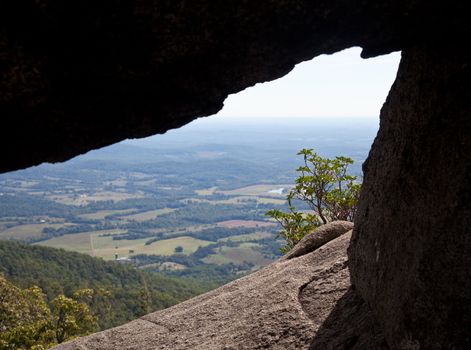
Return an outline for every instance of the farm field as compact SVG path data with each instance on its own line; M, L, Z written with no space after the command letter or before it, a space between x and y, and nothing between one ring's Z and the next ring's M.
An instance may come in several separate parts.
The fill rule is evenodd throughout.
M149 256L144 261L145 268L170 273L195 269L202 272L208 266L229 266L227 274L236 269L238 273L259 268L274 260L278 253L278 245L267 247L261 242L274 241L276 224L265 216L266 210L273 206L285 206L285 200L282 195L267 193L281 185L253 185L222 192L215 186L194 190L183 186L161 185L158 178L140 172L123 176L120 172L114 176L112 171L102 174L107 178L93 188L88 188L82 181L63 179L59 176L45 176L47 181L25 180L21 182L9 181L9 185L21 185L21 193L39 199L39 207L44 206L54 213L56 217L49 215L24 216L18 215L0 216L0 239L15 239L26 240L34 244L73 251L104 259L132 261L134 256ZM158 196L152 197L145 189L158 192ZM177 256L185 256L190 260L181 262ZM239 211L232 214L232 208Z
M91 240L91 232L83 232L83 233L64 235L60 237L50 239L45 241L41 241L34 244L67 250L92 255Z
M132 255L141 254L171 255L175 253L175 248L179 246L183 248L182 254L190 254L197 250L199 246L203 247L214 242L196 239L192 237L185 236L169 239L165 239L146 245L147 238L141 239L125 240L127 239L113 240L112 235L121 234L127 232L122 230L105 230L101 231L95 231L73 234L69 234L36 243L39 245L53 247L87 254L107 260L111 260L115 259L115 253L120 257L128 257Z
M148 179L144 180L138 180L135 182L141 186L151 187L155 187L159 184L158 183L157 179Z
M74 251L95 256L95 245L98 240L96 238L106 238L100 236L107 234L118 234L127 232L122 230L102 230L100 231L94 231L71 234L66 234L59 237L55 237L47 240L36 243L35 244L68 250L70 251Z
M181 246L183 249L182 254L190 254L196 251L200 247L204 247L214 242L202 240L187 236L182 236L177 238L162 240L158 241L149 245L147 249L145 248L141 249L142 253L147 252L147 254L167 255L171 255L175 253L175 247Z
M261 240L261 239L273 237L273 233L267 232L255 232L255 233L236 235L224 238L221 238L217 241L221 242L225 242L229 241L236 242L241 242L248 241Z
M246 227L250 228L259 227L263 227L276 226L276 224L272 222L261 221L247 220L229 220L227 221L219 222L215 225L222 227L228 228L241 227Z
M99 210L93 213L79 215L79 217L86 219L95 220L104 220L106 216L115 215L122 215L132 213L136 211L135 209L125 209L121 210Z
M45 227L60 228L67 226L71 226L74 224L68 223L38 223L36 224L29 224L19 225L4 229L4 230L0 231L0 239L7 239L26 240L30 238L38 238L44 235L42 232Z
M80 206L84 206L89 204L93 202L102 201L110 201L114 202L121 201L128 199L137 198L144 198L143 194L133 194L121 192L116 192L100 191L89 195L91 194L81 194L77 195L63 194L53 194L48 197L49 199L62 204L69 205Z
M242 204L248 201L256 201L256 203L265 204L283 205L287 201L284 199L280 199L272 197L245 196L235 196L227 199L215 200L210 200L202 198L193 198L182 200L187 203L190 202L198 202L202 203L203 202L215 204Z
M169 239L160 240L146 246L147 239L123 240L116 241L109 237L100 237L94 236L93 238L94 246L93 255L108 260L114 259L116 253L120 257L128 257L139 254L150 254L167 256L175 253L175 248L179 246L183 248L182 254L190 254L197 250L201 246L205 246L211 244L212 242L196 239L192 237L185 236Z
M293 186L290 184L270 185L272 184L256 184L258 185L253 185L237 188L232 190L218 191L226 195L232 195L253 196L268 197L283 198L286 196L283 194ZM283 193L276 192L283 189Z
M217 189L217 187L215 186L212 187L204 189L200 189L193 191L199 196L209 196L213 194L214 194Z
M211 263L220 265L232 263L235 264L241 264L246 263L253 264L255 269L266 265L273 261L272 259L268 259L263 256L263 254L255 249L259 245L255 243L243 243L236 247L230 247L224 246L216 250L215 254L208 255L204 260L207 263Z
M165 237L171 235L179 234L184 235L190 235L195 232L196 232L216 226L213 224L203 224L199 225L196 225L180 227L164 228L157 229L153 228L145 231L148 232L152 234L162 234L164 238Z
M202 273L211 275L211 266L226 268L226 274L241 273L261 267L277 258L279 245L275 241L276 224L265 217L265 212L274 206L280 208L287 205L283 195L268 192L278 189L283 185L260 184L240 187L229 191L220 191L218 186L200 186L195 189L191 181L178 182L178 177L166 174L163 178L140 172L132 172L96 170L84 174L70 169L70 173L61 171L54 177L48 172L42 179L0 180L0 193L7 192L14 205L9 207L10 212L0 216L0 239L14 239L25 240L34 244L73 251L108 260L120 259L140 267L141 261L145 268L174 273L181 271L191 274L194 268L198 277ZM34 207L28 207L24 201L34 201ZM139 256L139 260L133 260L135 256Z
M122 178L117 178L117 179L110 181L104 183L104 184L109 186L110 185L118 187L125 187L127 185L128 181L126 179Z
M160 215L166 214L174 211L176 209L168 208L162 208L164 209L159 209L150 211L142 212L134 214L122 216L118 217L124 220L142 222L154 219Z

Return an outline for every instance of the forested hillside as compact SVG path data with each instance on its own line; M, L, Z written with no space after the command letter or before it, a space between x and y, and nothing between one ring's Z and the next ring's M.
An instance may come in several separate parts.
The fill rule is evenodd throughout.
M155 273L151 274L135 269L134 267L106 261L83 254L45 247L27 245L22 243L9 241L0 241L0 272L9 280L18 286L24 288L37 285L45 292L49 300L62 293L69 297L76 290L84 288L91 288L97 291L107 290L111 295L96 300L91 306L93 314L98 315L100 328L105 329L135 318L151 311L168 307L205 291L205 287L200 283L185 279L178 279Z

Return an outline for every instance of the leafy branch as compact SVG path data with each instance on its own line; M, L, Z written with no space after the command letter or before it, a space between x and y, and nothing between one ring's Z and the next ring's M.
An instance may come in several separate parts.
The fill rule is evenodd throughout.
M298 176L293 187L287 195L289 213L274 209L265 213L275 219L283 229L277 234L285 239L286 245L280 249L282 253L286 253L307 234L315 228L332 221L340 220L353 221L356 211L361 187L361 183L357 181L357 177L348 174L348 166L353 164L353 159L337 155L334 159L324 158L315 153L313 149L303 149L296 154L302 155L304 164L296 169ZM293 205L293 200L299 200L307 204L311 211L310 213L304 213L297 211Z

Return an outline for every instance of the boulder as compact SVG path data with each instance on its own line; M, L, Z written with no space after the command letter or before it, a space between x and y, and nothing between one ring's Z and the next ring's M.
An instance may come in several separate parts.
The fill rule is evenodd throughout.
M346 250L350 239L351 231L328 242L315 250L291 259L281 259L256 272L203 295L194 298L167 309L150 314L122 326L75 340L54 348L63 350L84 349L92 350L123 349L206 349L308 349L316 338L316 334L320 329L323 333L322 343L327 342L325 335L330 334L323 325L340 299L351 294L347 264ZM336 325L332 334L348 334L343 339L350 344L356 335L357 324L344 323L340 326ZM350 307L365 307L364 303L358 305L356 298ZM335 344L342 342L336 337Z
M289 259L303 255L304 255L315 250L326 243L334 239L348 231L353 230L353 223L346 221L335 221L321 226L311 233L305 236L288 252L281 259Z

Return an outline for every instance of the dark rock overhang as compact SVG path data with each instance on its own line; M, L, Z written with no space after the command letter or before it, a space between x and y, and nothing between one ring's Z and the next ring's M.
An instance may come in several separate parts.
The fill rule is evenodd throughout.
M364 167L365 178L349 251L349 269L352 279L352 298L343 298L329 318L334 321L355 300L366 306L385 337L388 347L394 349L470 349L469 333L471 294L469 271L471 253L470 164L471 64L468 50L471 24L465 1L385 0L372 1L244 0L211 1L207 0L86 0L73 2L57 0L13 0L0 2L0 112L2 124L0 173L41 163L62 161L78 154L128 138L147 136L181 126L196 118L217 113L227 95L261 82L276 79L286 74L298 63L324 53L331 53L353 46L362 46L364 58L403 49L403 57L396 81L382 110L380 130ZM311 344L313 348L329 348L338 343L338 336L328 328L333 324L326 321L323 326L325 338ZM365 349L362 343L353 344L347 339L348 348ZM313 290L307 290L307 299L313 299ZM305 256L320 254L322 248ZM150 340L146 345L155 348Z
M463 1L448 2L445 8L440 1L360 1L340 0L244 1L240 0L212 1L138 0L132 1L110 0L57 1L51 0L17 0L0 2L0 112L2 123L0 173L46 162L63 161L84 152L129 138L144 137L179 127L196 118L214 114L221 109L228 94L235 93L257 83L276 79L286 74L298 63L322 54L329 54L353 46L362 46L363 58L383 54L419 43L454 47L455 43L464 43L470 30Z

